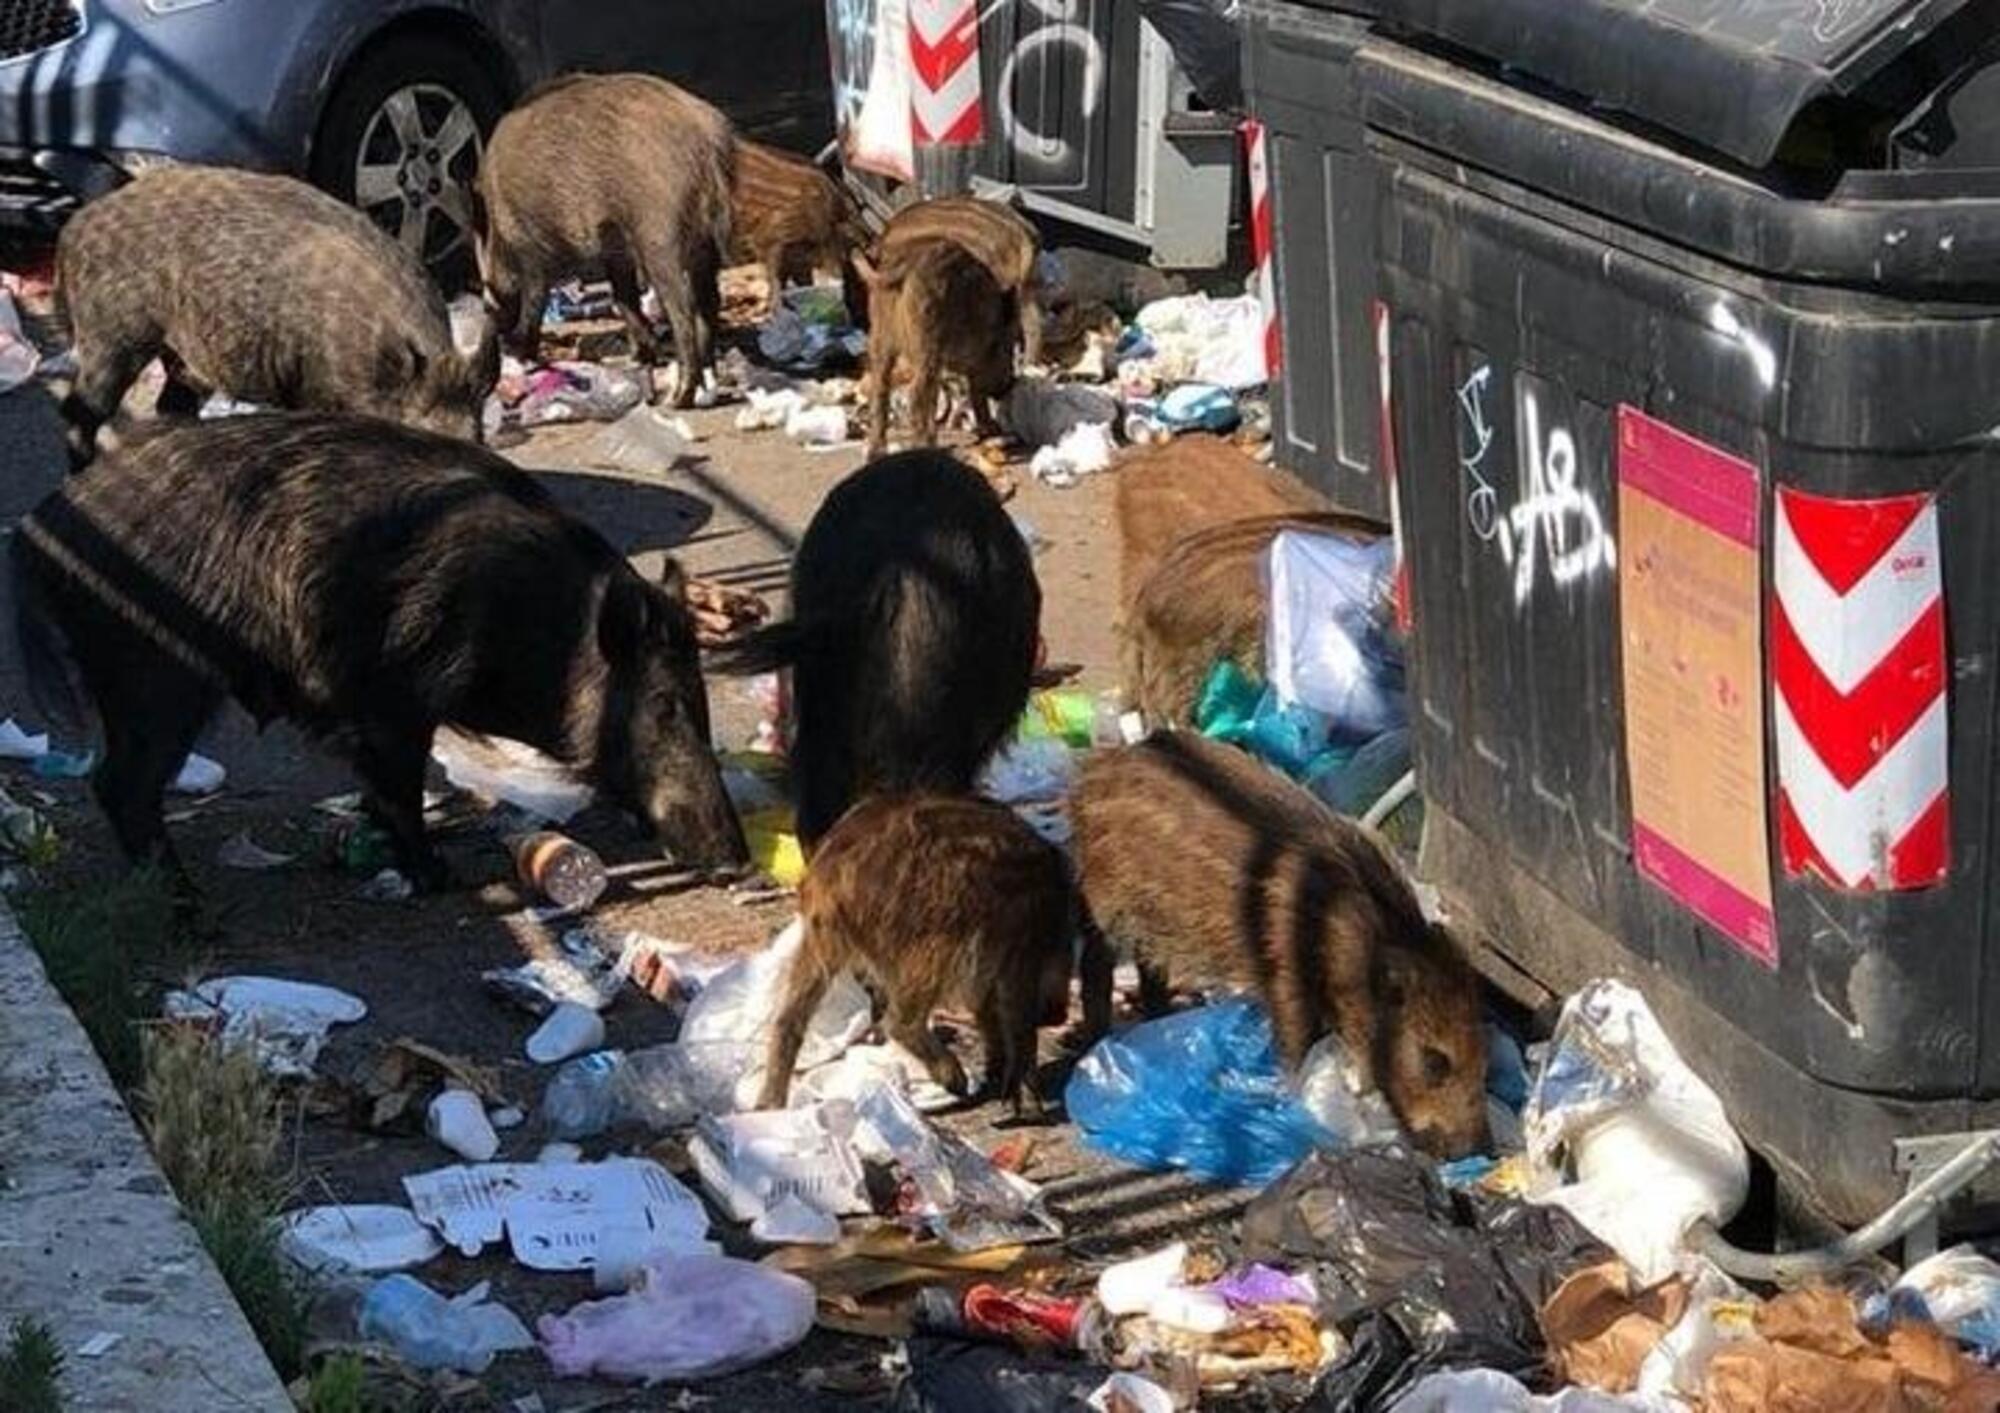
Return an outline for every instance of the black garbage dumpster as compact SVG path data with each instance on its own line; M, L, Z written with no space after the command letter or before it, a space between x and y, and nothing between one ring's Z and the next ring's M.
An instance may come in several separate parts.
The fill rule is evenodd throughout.
M1994 711L2000 646L2000 8L1887 0L1371 0L1372 16L1254 0L1246 69L1252 111L1293 138L1272 150L1286 347L1279 455L1350 501L1393 486L1409 580L1419 775L1430 804L1424 863L1520 972L1557 992L1604 973L1636 980L1746 1133L1825 1214L1858 1222L1901 1191L1895 1140L2000 1126L2000 946L1996 946ZM1370 441L1357 375L1384 414ZM1323 53L1318 88L1300 54Z

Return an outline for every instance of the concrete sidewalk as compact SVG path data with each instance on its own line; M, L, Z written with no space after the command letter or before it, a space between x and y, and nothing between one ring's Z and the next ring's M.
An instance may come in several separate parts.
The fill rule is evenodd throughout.
M53 988L12 913L0 902L0 1339L15 1319L28 1315L48 1324L66 1355L62 1388L67 1408L103 1413L173 1410L290 1410L293 1406L240 1311L176 1201L75 1017Z

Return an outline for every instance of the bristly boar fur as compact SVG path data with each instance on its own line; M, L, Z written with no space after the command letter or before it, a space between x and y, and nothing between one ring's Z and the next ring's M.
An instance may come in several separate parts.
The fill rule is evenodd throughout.
M855 800L874 793L970 793L986 761L1011 732L1027 703L1037 644L1041 596L1028 547L985 479L944 452L906 452L864 466L833 489L809 523L794 559L791 578L792 620L755 631L715 659L725 671L762 672L791 668L794 724L790 755L798 795L797 830L808 852Z
M1101 1034L1111 1019L1111 941L1128 942L1138 955L1147 1010L1164 1011L1168 977L1254 990L1269 1009L1281 1058L1294 1071L1320 1036L1337 1032L1364 1081L1380 1087L1404 1126L1425 1151L1451 1158L1475 1150L1485 1140L1485 1038L1476 976L1449 937L1429 923L1400 869L1372 835L1323 807L1304 790L1232 748L1186 733L1172 733L1094 758L1082 768L1070 800L1078 878L1085 906L1084 999L1087 1036Z
M1119 629L1122 685L1126 700L1153 725L1187 724L1204 680L1218 661L1226 658L1254 677L1263 674L1267 617L1264 563L1271 542L1281 530L1295 529L1318 533L1373 536L1381 529L1374 522L1340 512L1255 517L1214 526L1178 540L1141 585Z
M769 290L768 309L776 309L787 280L809 281L818 270L839 272L852 317L864 317L867 291L853 258L868 246L868 234L853 199L839 182L805 158L739 138L733 192L733 258L739 262L757 262L763 267Z
M19 628L38 678L50 683L56 629L101 717L107 749L92 782L126 856L178 868L161 819L161 794L220 701L232 696L260 722L288 718L352 759L372 813L392 833L398 864L420 888L447 881L422 824L423 777L434 730L443 724L523 742L567 762L661 834L688 864L737 868L748 852L713 756L695 636L676 567L657 586L642 579L597 533L561 511L533 478L481 448L371 419L313 414L267 414L162 426L50 495L22 522L13 547Z
M446 303L417 260L357 210L291 178L187 166L153 171L89 204L64 227L56 252L57 283L74 339L79 372L64 406L73 469L93 460L97 434L151 359L164 358L170 378L158 401L161 414L192 416L210 392L280 408L367 413L468 440L479 437L482 404L498 377L498 349L490 329L471 355L455 348Z
M822 841L800 891L803 943L792 964L771 1037L761 1108L783 1108L806 1027L835 975L854 972L887 1002L886 1033L923 1061L935 1082L961 1097L970 1091L963 1067L930 1029L930 1016L940 1005L955 1004L976 1016L986 1054L986 1097L1010 1099L1018 1116L1036 1059L1036 1026L1051 1000L1066 1001L1072 966L1073 894L1064 857L1004 806L968 797L908 796L865 800L848 813Z
M1261 516L1314 513L1329 510L1324 498L1286 472L1263 465L1220 438L1205 434L1186 434L1163 443L1134 450L1120 462L1114 493L1120 552L1119 600L1121 616L1129 619L1132 603L1144 582L1175 544L1195 533L1226 523Z
M941 415L942 375L953 371L966 377L978 432L983 438L999 432L993 409L1014 382L1013 302L976 258L952 242L939 240L900 249L894 266L875 269L862 262L862 272L870 287L869 374L871 411L868 448L870 457L882 456L888 439L891 391L900 369L906 368L911 378L910 411L913 444L922 447L936 446Z
M716 108L661 78L637 74L573 75L543 85L500 121L483 156L475 214L479 268L503 331L520 357L534 358L549 289L565 279L604 276L641 360L657 366L664 352L640 305L648 285L659 298L673 335L680 376L672 401L691 406L710 361L720 310L719 275L732 241L732 191L737 153L731 124Z
M894 279L904 257L936 240L948 240L964 249L983 264L1017 311L1025 364L1037 366L1042 358L1046 294L1041 283L1038 262L1040 243L1037 231L1019 212L999 202L972 197L945 197L914 203L897 212L886 225L875 248L875 264Z

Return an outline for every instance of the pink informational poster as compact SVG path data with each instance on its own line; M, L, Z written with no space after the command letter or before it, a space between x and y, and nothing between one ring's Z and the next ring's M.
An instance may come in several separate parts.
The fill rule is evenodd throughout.
M1759 477L1755 467L1626 405L1618 415L1619 561L1627 767L1631 786L1634 859L1643 877L1666 891L1765 966L1777 966L1767 822L1760 573Z

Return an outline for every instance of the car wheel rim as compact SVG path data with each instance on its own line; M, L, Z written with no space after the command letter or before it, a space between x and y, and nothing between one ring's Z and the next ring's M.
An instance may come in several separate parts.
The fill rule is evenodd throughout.
M460 250L471 238L472 213L471 192L483 146L478 124L469 105L454 91L437 84L415 83L390 92L367 123L355 160L354 202L418 260L433 265Z

